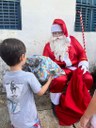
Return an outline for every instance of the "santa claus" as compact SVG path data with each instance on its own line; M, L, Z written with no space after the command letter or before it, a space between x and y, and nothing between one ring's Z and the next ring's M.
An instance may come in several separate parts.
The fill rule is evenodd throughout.
M87 57L85 52L83 48L80 44L75 37L71 36L68 35L68 33L65 22L63 20L59 19L55 19L53 22L51 29L52 35L52 36L49 42L48 41L44 48L43 55L49 57L55 62L64 70L65 74L61 74L63 75L59 77L54 79L53 80L50 86L50 96L51 100L54 105L58 105L59 103L59 99L62 94L62 93L68 84L73 73L79 66L83 72L83 80L85 84L86 82L86 86L88 90L91 88L93 81L92 77L89 72L89 66Z

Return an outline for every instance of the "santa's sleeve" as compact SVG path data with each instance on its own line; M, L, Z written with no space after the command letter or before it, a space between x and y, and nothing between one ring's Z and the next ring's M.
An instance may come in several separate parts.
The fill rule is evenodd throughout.
M72 44L74 47L78 55L79 63L78 62L78 67L83 66L84 66L88 69L89 69L89 65L88 61L85 50L84 49L75 37L71 36L71 40Z

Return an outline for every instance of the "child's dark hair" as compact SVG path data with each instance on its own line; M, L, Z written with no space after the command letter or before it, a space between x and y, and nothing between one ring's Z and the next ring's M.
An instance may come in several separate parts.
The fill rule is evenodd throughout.
M21 55L26 53L26 48L23 42L17 39L13 38L7 38L9 39L5 39L0 45L0 55L1 57L7 65L12 66L14 66L20 62L20 59Z

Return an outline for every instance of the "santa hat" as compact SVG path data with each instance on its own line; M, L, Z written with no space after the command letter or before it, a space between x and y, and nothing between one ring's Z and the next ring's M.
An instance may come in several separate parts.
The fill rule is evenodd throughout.
M55 24L53 24L51 28L51 32L62 32L62 30L60 26L61 25Z
M71 41L70 37L69 37L66 25L64 21L60 19L55 19L53 22L51 29L51 32L58 32L56 31L61 32L63 32L66 37L66 41L69 42Z

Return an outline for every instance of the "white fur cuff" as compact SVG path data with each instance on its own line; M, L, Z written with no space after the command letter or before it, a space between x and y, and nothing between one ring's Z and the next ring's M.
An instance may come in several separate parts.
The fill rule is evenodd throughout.
M78 67L83 66L83 65L88 69L89 69L89 65L88 61L80 61L78 65Z

